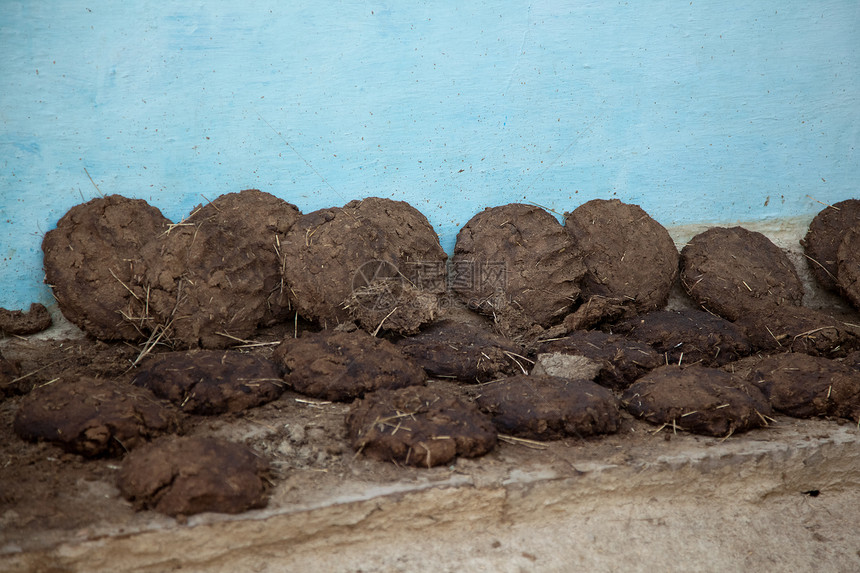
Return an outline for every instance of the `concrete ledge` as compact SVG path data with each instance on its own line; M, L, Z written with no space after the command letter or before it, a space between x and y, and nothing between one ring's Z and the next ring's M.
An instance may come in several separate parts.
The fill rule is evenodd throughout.
M612 440L575 446L559 443L537 453L506 444L493 459L462 461L420 483L376 484L346 481L325 500L303 506L282 506L238 516L200 515L183 524L161 519L132 531L105 531L84 539L66 539L52 546L0 558L5 571L271 571L314 571L570 570L572 565L593 570L737 570L754 568L772 570L860 570L860 548L855 531L860 518L860 432L856 426L826 421L782 421L778 427L723 441L678 434L669 441L636 428L643 433L626 448Z

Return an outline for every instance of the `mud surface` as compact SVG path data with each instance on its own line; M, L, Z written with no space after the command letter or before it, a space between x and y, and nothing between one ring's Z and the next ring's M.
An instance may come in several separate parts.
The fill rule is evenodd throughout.
M533 440L552 440L570 436L582 437L616 432L620 427L619 401L611 391L589 380L561 378L552 376L519 375L481 386L476 402L479 408L488 413L500 434L510 435Z
M766 417L772 413L769 403L758 388L722 370L698 366L682 367L671 365L659 368L643 377L624 392L622 399L627 409L636 416L658 425L665 425L695 433L716 436L726 436L766 425Z
M215 415L227 412L237 412L269 402L279 397L284 387L278 368L270 360L236 351L201 350L184 352L161 353L142 363L132 383L137 386L151 389L155 395L170 401L186 413L202 415Z
M818 213L810 223L807 234L801 242L807 259L809 269L821 287L834 292L840 290L837 284L838 270L838 250L846 233L860 224L860 200L854 199L849 199L827 207Z
M526 369L527 360L522 357L523 349L508 339L479 326L457 322L448 320L437 322L415 336L407 337L397 341L396 347L423 368L429 376L454 379L466 382L484 382L520 372Z
M35 388L22 399L13 424L15 433L21 438L33 441L42 440L57 444L66 451L87 457L104 456L119 456L162 434L179 432L181 428L181 414L168 403L157 400L150 391L116 381L83 377L73 381L59 381Z
M366 393L384 388L397 388L424 384L426 375L422 368L385 339L377 338L359 330L348 332L327 330L315 333L306 333L298 338L286 338L275 350L273 360L284 372L283 379L289 387L303 394L324 400L349 401Z
M794 353L775 355L762 359L747 378L761 389L771 402L773 409L791 416L802 418L817 416L831 416L860 421L860 371L839 362L823 358Z
M318 321L320 325L332 328L341 323L355 321L367 331L373 332L380 328L404 334L414 334L421 326L435 318L440 303L438 299L446 290L446 256L433 228L422 214L405 202L369 197L360 201L352 201L340 208L323 209L303 216L287 235L284 244L284 276L291 289L292 301L301 316Z
M574 238L583 255L588 270L583 282L583 298L587 299L595 295L631 301L637 312L645 312L663 307L666 303L672 286L678 275L678 252L667 230L658 223L637 205L626 204L616 199L608 200L595 199L579 206L565 217L565 228Z
M458 456L471 458L481 456L492 450L496 443L496 432L489 419L472 404L454 397L444 397L430 388L414 386L397 390L380 390L355 403L346 418L347 431L353 447L358 452L372 458L412 466L429 467L447 464Z
M470 219L458 234L452 259L453 269L452 288L461 300L471 308L494 319L503 333L509 336L517 336L534 326L547 327L560 322L576 308L580 295L580 282L585 273L581 252L570 236L552 215L538 207L521 204L511 204L486 209Z
M715 227L692 238L681 252L681 276L682 282L689 295L704 308L731 321L773 305L800 305L803 297L803 287L793 265L784 252L771 242L765 235L739 227L727 228Z
M665 363L663 357L647 344L633 340L627 340L620 336L608 334L598 331L575 331L562 338L541 344L538 354L559 353L567 355L585 357L595 365L596 369L593 380L602 386L617 390L623 390L644 374Z
M162 342L177 348L225 348L253 334L259 325L283 313L285 303L281 281L282 256L278 246L282 237L299 215L295 207L270 195L252 189L236 194L225 195L204 206L198 206L184 221L145 245L141 252L141 262L135 265L135 283L140 285L137 298L145 301L143 329Z
M24 336L40 332L50 327L52 323L50 314L45 306L39 303L33 303L27 312L16 310L14 311L0 308L0 334L4 333L14 335Z
M129 199L118 195L110 195L73 207L58 221L57 228L46 233L42 244L46 281L51 287L64 317L95 337L108 340L119 339L134 341L146 337L147 324L140 312L145 305L133 289L133 265L139 258L144 245L165 231L170 222L159 211L142 200Z
M693 309L687 309L679 311L656 311L632 318L612 326L613 332L623 333L630 338L648 344L663 356L666 364L687 364L700 363L705 366L716 367L739 359L750 354L753 350L749 339L744 331L736 325L709 313Z
M122 495L140 509L151 509L171 516L188 515L209 511L224 513L239 513L265 505L267 488L264 478L269 471L269 463L246 446L216 438L190 437L168 437L156 441L127 455L118 474L117 482Z

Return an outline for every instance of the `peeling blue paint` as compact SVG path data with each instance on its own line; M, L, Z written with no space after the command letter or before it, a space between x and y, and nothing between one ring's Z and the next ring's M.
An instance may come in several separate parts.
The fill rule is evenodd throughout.
M531 2L228 2L224 0L115 2L56 0L49 2L5 1L0 18L0 40L6 49L0 68L0 244L7 255L0 262L0 306L15 308L52 300L42 281L40 238L71 206L98 195L84 168L102 193L119 193L147 200L175 220L206 198L252 186L276 194L307 211L373 195L409 201L428 216L449 252L460 227L482 207L526 200L563 213L594 197L614 197L639 204L664 224L715 223L812 216L822 205L858 195L860 2L740 1L595 3Z

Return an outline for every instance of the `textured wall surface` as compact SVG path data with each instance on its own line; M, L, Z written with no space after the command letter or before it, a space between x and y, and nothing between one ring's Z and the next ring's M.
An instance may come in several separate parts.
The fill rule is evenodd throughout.
M285 198L306 212L370 195L408 201L428 217L450 253L459 228L481 208L515 201L535 203L563 213L590 199L615 197L639 204L665 226L702 222L722 224L814 215L823 205L856 196L860 170L860 3L852 1L535 2L238 2L225 0L106 2L6 0L0 12L0 118L0 307L17 308L52 298L42 282L40 239L71 206L105 193L146 199L176 221L205 199L252 186Z

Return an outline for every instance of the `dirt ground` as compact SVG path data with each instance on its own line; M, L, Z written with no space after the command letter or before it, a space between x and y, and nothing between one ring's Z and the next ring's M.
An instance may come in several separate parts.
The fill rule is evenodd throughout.
M771 426L724 439L663 430L623 413L618 434L540 443L504 440L489 455L428 469L399 466L357 455L348 445L344 420L349 404L311 399L288 390L277 400L241 413L193 418L186 434L223 437L249 445L267 457L273 469L268 507L235 515L206 513L174 519L151 511L136 512L115 486L121 461L113 458L88 460L48 444L24 442L11 431L20 396L0 401L0 571L81 571L351 571L641 571L664 570L705 571L767 570L794 571L860 571L860 427L848 421L798 420L779 415ZM42 384L85 367L120 376L139 350L125 344L107 345L90 342L73 326L62 322L46 334L0 341L3 356L19 360L32 383ZM427 385L443 394L463 395L463 386L444 380L430 380ZM274 342L293 332L293 325L262 331L257 342ZM814 307L834 304L833 299L816 292L805 300ZM688 230L673 230L676 243L693 234ZM690 304L676 292L669 307ZM785 243L795 249L796 233L788 229ZM271 354L274 345L261 345L253 352Z

